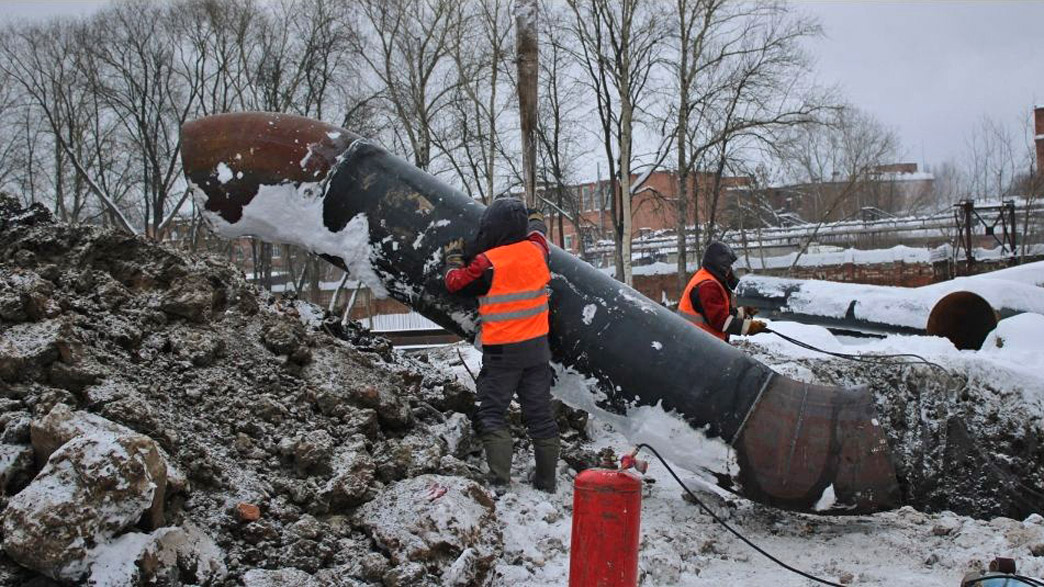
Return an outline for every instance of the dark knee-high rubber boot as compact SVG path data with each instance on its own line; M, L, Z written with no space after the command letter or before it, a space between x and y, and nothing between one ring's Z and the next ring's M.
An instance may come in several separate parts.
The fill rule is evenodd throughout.
M558 436L544 439L532 439L536 466L532 480L532 484L535 488L552 494L556 492L556 477L557 467L560 451L560 441Z
M510 483L510 477L513 448L512 438L508 429L490 431L482 435L482 440L487 462L490 472L490 482L496 485L505 485Z

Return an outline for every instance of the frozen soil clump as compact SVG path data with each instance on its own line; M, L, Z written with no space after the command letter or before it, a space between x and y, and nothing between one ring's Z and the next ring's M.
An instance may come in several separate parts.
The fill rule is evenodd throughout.
M0 585L85 582L89 584L330 585L477 585L486 583L503 547L495 500L482 485L483 466L470 424L474 393L453 375L392 351L389 343L354 324L319 320L299 301L274 297L249 284L237 269L215 258L185 254L139 237L94 227L57 224L39 205L26 209L0 196L0 482L0 520L4 528ZM47 556L34 555L26 533L47 533L67 522L52 511L75 512L82 535L48 545ZM584 416L558 403L560 423L574 455L583 436ZM126 493L119 506L75 510L113 489ZM33 509L42 499L61 508Z

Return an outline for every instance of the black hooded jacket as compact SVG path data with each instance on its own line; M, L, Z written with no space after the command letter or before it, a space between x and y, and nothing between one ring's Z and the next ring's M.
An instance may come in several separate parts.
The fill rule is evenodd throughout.
M447 269L444 279L447 289L452 293L476 297L486 294L492 285L494 267L484 253L491 249L528 239L538 245L544 252L546 258L550 252L546 237L546 226L542 221L528 220L528 212L521 200L504 198L494 201L486 210L481 218L479 231L475 239L466 245L465 267ZM483 346L484 368L494 365L514 368L532 365L550 360L550 351L547 336L518 343Z
M467 243L465 253L465 267L458 269L450 269L445 276L446 285L450 292L468 296L478 297L488 292L492 284L493 267L483 253L494 248L511 244L528 239L533 241L542 248L546 257L549 253L549 248L545 237L546 227L542 221L528 221L528 210L521 201L513 198L503 198L494 201L485 211L480 221L480 227L475 239Z

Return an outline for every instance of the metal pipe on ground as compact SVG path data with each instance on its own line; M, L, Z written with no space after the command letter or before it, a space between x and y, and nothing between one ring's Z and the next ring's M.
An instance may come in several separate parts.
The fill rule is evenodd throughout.
M847 389L802 383L782 376L735 348L695 328L665 308L554 246L550 258L552 277L551 343L555 360L598 379L614 398L671 409L712 437L722 438L735 448L740 466L737 480L743 495L770 505L809 512L832 486L838 508L851 513L881 510L898 506L898 484L886 437L876 420L874 399L866 388ZM439 274L442 245L453 239L474 237L483 206L383 149L343 129L297 116L265 113L215 115L185 124L182 131L182 161L197 202L217 233L229 238L247 235L308 248L402 302L451 331L472 340L479 323L474 300L447 294Z
M981 294L960 289L969 285L977 287L990 281L987 273L980 278L965 278L958 282L947 282L919 288L910 288L751 276L742 278L736 290L739 304L757 307L769 318L787 319L829 327L876 333L916 334L945 337L961 350L978 350L1000 319L1028 311L1041 311L1044 301L1034 301L1026 305L1012 303L996 308ZM998 282L996 286L985 290L1004 290L1027 288L1026 299L1041 298L1039 288L1017 283Z

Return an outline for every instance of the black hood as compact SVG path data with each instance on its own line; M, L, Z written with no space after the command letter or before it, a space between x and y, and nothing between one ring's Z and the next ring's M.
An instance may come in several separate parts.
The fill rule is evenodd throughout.
M501 198L493 202L484 212L481 218L478 234L471 246L470 257L497 247L510 244L524 240L527 236L528 216L526 207L520 200L513 198Z
M720 282L730 290L734 289L737 280L732 270L732 266L738 258L729 246L719 241L716 241L709 244L704 253L701 265L719 279Z

